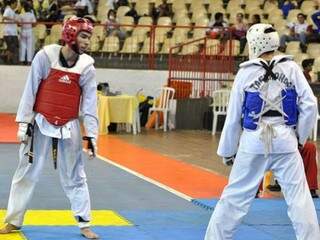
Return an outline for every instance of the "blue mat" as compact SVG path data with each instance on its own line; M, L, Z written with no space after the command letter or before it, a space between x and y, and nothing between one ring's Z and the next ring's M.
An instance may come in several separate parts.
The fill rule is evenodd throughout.
M78 227L24 227L23 232L28 240L56 240L60 239L75 240L81 240L85 239L80 234ZM134 227L94 227L93 230L99 235L101 240L129 240L127 239L134 240L153 240L152 236L150 236L139 229Z
M287 215L287 207L286 203L284 199L255 199L252 204L248 213L239 229L235 235L234 239L241 240L266 240L273 239L286 240L290 240L295 239L294 231L292 227L291 222ZM192 202L196 205L211 211L213 210L219 199L194 199ZM320 199L315 199L314 201L318 216L320 222Z
M217 199L195 199L192 204L170 193L102 161L88 161L86 162L93 209L111 209L132 222L134 226L114 227L92 227L104 240L203 240L211 212L203 209L213 210L217 202ZM286 213L287 208L283 200L269 200L259 199L254 202L247 217L234 236L234 240L290 240L295 239L294 233ZM60 186L57 172L53 170L51 164L47 164L42 178L38 185L30 208L39 209L69 209L69 204ZM0 159L1 163L0 176L1 187L0 192L0 208L6 208L12 176L17 163L11 160L17 158L18 145L0 145ZM73 240L85 240L80 234L78 227L72 226L65 227L25 226L23 232L28 240L58 240L62 239ZM320 210L320 201L315 201L318 211Z
M181 210L164 210L147 209L143 210L123 210L118 213L130 221L135 225L128 227L92 227L101 237L101 239L112 240L175 240L179 239L188 240L203 240L208 222L211 214L209 211ZM273 200L257 199L254 202L247 217L234 236L234 240L291 240L296 238L290 222L286 215L286 205L284 200ZM83 239L79 233L78 227L35 227L29 226L23 228L23 232L28 240L53 240L60 239L77 240ZM216 203L218 200L207 200L205 202ZM319 210L320 201L316 201L316 205ZM214 204L209 207L214 207Z

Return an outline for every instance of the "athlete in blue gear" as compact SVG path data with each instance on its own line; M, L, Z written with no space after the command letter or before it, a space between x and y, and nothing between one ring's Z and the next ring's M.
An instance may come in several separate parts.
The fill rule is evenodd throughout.
M229 178L229 182L215 208L207 229L205 240L231 240L236 229L248 211L250 205L256 194L259 185L266 171L272 170L283 191L284 197L288 205L288 215L291 220L298 240L320 240L319 226L315 209L307 183L302 159L298 150L298 143L303 145L311 133L317 114L317 108L316 99L310 87L298 65L292 60L292 56L278 55L274 52L279 48L279 36L270 24L256 24L249 29L247 35L250 60L241 64L240 69L236 76L232 90L225 124L222 133L217 153L221 156L226 164L233 164Z

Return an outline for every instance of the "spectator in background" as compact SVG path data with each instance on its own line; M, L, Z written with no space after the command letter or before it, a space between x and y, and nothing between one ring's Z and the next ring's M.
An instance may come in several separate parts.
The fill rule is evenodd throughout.
M293 9L295 9L297 6L296 2L295 4L294 1L290 0L287 0L289 1L285 1L281 6L280 4L280 7L283 13L284 18L287 18L288 15L290 10Z
M307 0L295 0L297 5L297 8L300 9L303 2Z
M237 13L236 17L236 21L234 25L232 26L233 36L234 38L239 40L243 38L245 38L247 30L247 26L244 22L244 17L243 13Z
M131 9L124 15L127 16L133 17L135 25L136 24L137 24L140 17L137 12L135 8L136 4L137 3L133 2L131 4Z
M58 20L60 17L60 13L59 6L57 0L49 0L49 4L46 17L46 20L50 22L54 22L58 21Z
M126 35L126 33L120 30L119 24L117 20L117 14L115 10L111 9L108 12L107 17L106 24L105 22L106 28L106 32L107 36L116 36L121 39L125 39Z
M154 2L150 2L149 5L149 10L150 14L149 14L153 19L154 23L156 24L159 17L172 17L173 15L172 9L170 4L167 3L167 0L162 0L162 3L157 7L156 7Z
M311 78L310 72L312 71L312 67L314 62L314 59L306 59L302 61L302 63L303 73L305 77L309 83L312 81L312 76Z
M314 198L319 198L319 197L316 192L318 188L317 171L317 151L316 146L314 143L310 142L306 142L304 145L299 147L299 151L302 157L304 165L304 168L307 180L311 195Z
M228 27L228 23L224 20L223 13L219 12L217 12L214 16L214 20L211 20L209 23L208 27L210 28L207 32L207 33L210 37L214 39L219 38L223 38L223 36L224 28Z
M3 19L5 23L4 26L4 30L3 34L5 43L6 41L7 49L7 63L10 64L17 64L18 62L18 58L19 46L17 32L17 26L16 22L17 20L17 16L15 12L15 10L17 6L17 1L15 0L7 0L7 5L3 14Z
M159 13L156 7L154 2L149 2L149 16L151 16L154 24L157 24L158 16L159 18Z
M306 37L307 33L308 25L306 21L306 17L303 13L299 13L298 15L297 13L297 22L293 23L289 23L288 26L290 29L290 34L288 35L282 35L280 39L280 50L284 52L286 47L286 43L292 41L300 41L301 50L304 52L306 51Z
M91 1L87 0L78 0L75 5L75 9L77 10L77 16L80 17L84 17L86 15L92 15L93 13L93 7Z
M248 28L255 24L261 23L261 18L259 14L253 14L251 18L251 23L248 24Z
M36 11L33 5L33 1L31 0L26 0L25 2L29 4L30 8L30 11L34 14L35 18L37 15ZM24 9L23 7L23 11L26 11ZM22 5L24 6L24 2Z
M316 27L317 28L313 28L313 25L309 25L308 30L307 39L307 43L314 42L320 42L320 18L319 3L320 1L315 1L315 9L317 9L316 11L312 13L311 18L313 22Z
M161 17L165 16L170 17L172 17L173 13L171 7L172 6L167 3L167 0L162 0L162 2L157 8L158 12L159 12L158 16Z
M21 24L20 41L20 50L19 57L20 63L24 63L27 57L27 64L30 65L34 54L34 48L33 33L32 29L33 25L29 23L34 23L36 22L36 18L29 3L30 2L24 2L23 5L24 13L20 15L19 20ZM23 23L28 22L28 25Z
M319 10L315 12L311 15L312 22L313 21L317 28L316 30L318 34L319 32L320 34L320 12ZM319 7L318 4L317 6Z

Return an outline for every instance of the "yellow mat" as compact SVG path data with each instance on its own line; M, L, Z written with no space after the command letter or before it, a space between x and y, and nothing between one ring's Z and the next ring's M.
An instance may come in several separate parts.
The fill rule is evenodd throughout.
M71 211L67 210L30 210L26 213L23 225L42 226L77 226L77 222L75 220ZM129 226L134 225L115 212L110 210L92 210L92 217L91 226ZM5 210L0 210L0 223L3 223L5 215ZM14 240L17 238L10 238L10 240ZM16 239L21 239L20 237Z
M22 232L16 232L18 233L5 234L0 236L0 239L3 240L26 240L26 238L23 234Z

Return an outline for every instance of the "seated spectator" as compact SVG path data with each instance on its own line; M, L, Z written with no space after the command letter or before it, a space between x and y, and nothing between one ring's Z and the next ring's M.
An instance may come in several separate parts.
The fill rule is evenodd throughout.
M317 29L314 29L312 25L308 25L307 31L306 34L306 42L309 43L319 43L320 41L320 31L319 33Z
M75 5L75 9L77 10L77 15L78 17L82 17L86 15L90 15L93 14L93 7L90 1L88 0L78 0Z
M125 39L126 35L126 33L120 30L119 23L118 24L117 18L116 11L112 9L108 10L107 19L105 23L106 25L106 32L107 36L116 36L121 39Z
M281 5L280 6L280 7L283 13L284 18L287 18L288 15L290 10L293 9L294 9L298 6L297 5L294 1L290 0L287 1L286 1Z
M223 13L219 12L217 12L214 16L214 20L210 21L208 27L210 28L207 32L207 33L210 37L214 39L217 38L223 38L224 28L228 27L228 23L224 20Z
M47 21L51 22L55 22L59 20L60 18L60 11L59 6L57 0L49 0L49 6L47 11L46 20Z
M137 12L135 8L136 4L137 3L133 2L131 4L131 9L124 15L127 16L133 17L135 25L136 24L137 24L140 17Z
M308 185L309 185L310 192L312 197L315 198L319 198L318 194L316 192L318 188L317 171L317 159L316 161L317 150L315 144L314 144L310 142L306 142L306 143L303 147L299 148L299 151L303 160L304 168ZM267 188L271 191L281 191L281 187L276 180L275 185L269 185Z
M246 37L247 27L247 26L244 22L244 15L242 13L238 13L236 16L236 22L232 27L233 36L234 38L239 40Z
M311 78L310 72L312 71L312 67L314 62L314 59L306 59L302 61L303 73L305 77L309 83L312 81L312 76Z
M159 13L158 16L161 17L165 16L170 17L172 17L173 13L171 7L172 6L167 3L167 0L162 0L162 2L158 7L158 9L157 7Z
M319 10L315 12L311 15L312 22L313 21L317 28L316 30L319 34L320 32L320 12Z
M296 0L298 10L299 9L300 9L303 2L304 1L306 0Z
M306 37L307 33L308 25L306 21L306 17L303 13L299 13L297 16L297 22L288 24L288 26L290 29L290 34L288 35L282 35L280 39L280 46L279 50L283 51L284 52L286 47L286 43L292 41L300 41L301 50L304 52L306 51Z
M156 24L159 17L172 17L173 14L171 6L167 2L167 0L162 0L162 3L157 7L156 7L154 2L150 2L149 5L149 14L152 18L155 25Z
M154 2L149 2L149 15L144 15L147 16L151 16L154 24L157 24L157 21L159 16L159 12L157 8L156 7Z

